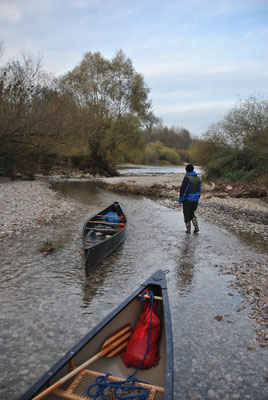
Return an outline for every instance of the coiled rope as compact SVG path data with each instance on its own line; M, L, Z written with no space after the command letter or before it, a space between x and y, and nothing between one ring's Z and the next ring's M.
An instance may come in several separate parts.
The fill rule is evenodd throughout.
M147 383L133 377L140 369L147 355L149 348L151 333L152 317L154 297L153 292L144 290L141 296L141 300L145 302L145 294L151 296L150 325L149 323L148 339L145 353L143 358L139 365L136 369L126 380L118 382L108 381L109 373L104 376L100 376L96 378L95 383L89 386L87 390L87 396L95 400L111 400L105 395L112 394L118 399L130 400L146 400L150 392L147 388L134 384L137 382L143 383ZM137 389L140 393L132 394L130 393ZM94 393L91 391L94 390Z

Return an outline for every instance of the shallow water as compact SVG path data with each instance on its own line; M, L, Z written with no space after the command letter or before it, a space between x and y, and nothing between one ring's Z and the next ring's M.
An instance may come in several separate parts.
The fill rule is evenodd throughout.
M126 175L130 176L137 175L143 175L174 174L185 174L185 166L146 166L143 165L139 166L131 167L126 167L122 166L118 171L121 175ZM194 169L197 173L201 173L203 171L198 167Z
M255 334L248 315L251 311L245 300L233 289L227 286L233 276L220 274L220 268L249 259L261 259L262 253L227 231L200 219L201 231L199 235L185 235L181 209L172 210L157 202L143 197L118 195L107 191L96 184L73 182L53 184L54 189L77 200L77 209L74 215L63 221L59 221L21 235L14 241L0 242L1 332L0 347L1 359L0 398L4 400L16 399L73 345L120 303L127 295L159 268L170 271L166 276L172 317L174 342L174 399L267 399L267 349L261 348L255 340ZM128 216L128 231L124 243L89 276L85 276L81 236L83 223L88 216L93 215L117 199ZM39 251L46 239L56 243L56 250L46 256ZM224 316L221 322L215 319L216 315ZM248 345L254 345L256 350L248 351Z

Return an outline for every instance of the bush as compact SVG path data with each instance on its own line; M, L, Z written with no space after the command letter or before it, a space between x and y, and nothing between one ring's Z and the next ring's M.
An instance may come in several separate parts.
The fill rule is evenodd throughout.
M229 181L238 182L252 182L267 183L268 170L267 169L267 163L263 162L258 165L259 159L252 158L252 154L244 150L238 152L231 149L225 151L220 153L216 153L213 158L208 164L205 168L205 179L209 180L214 179L221 179Z
M162 143L158 141L159 142L150 142L146 145L144 159L144 163L147 164L170 164L177 165L181 164L181 160L179 155L176 149L166 147Z

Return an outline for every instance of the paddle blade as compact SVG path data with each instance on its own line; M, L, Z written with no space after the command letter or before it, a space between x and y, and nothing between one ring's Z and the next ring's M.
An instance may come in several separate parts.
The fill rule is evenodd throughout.
M109 336L103 345L100 353L101 353L102 356L111 357L116 355L122 351L126 346L128 342L130 336L132 332L131 329L131 325L127 324L111 335Z

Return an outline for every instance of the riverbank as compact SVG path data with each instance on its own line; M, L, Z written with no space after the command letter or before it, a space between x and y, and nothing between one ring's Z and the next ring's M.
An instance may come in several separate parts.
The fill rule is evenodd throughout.
M75 210L76 204L74 201L62 197L57 193L49 188L48 182L39 180L33 181L14 181L3 179L0 182L0 241L7 240L12 237L18 235L22 232L47 224L55 218L62 218L67 216Z
M49 188L48 180L24 181L15 181L1 180L0 185L0 241L5 241L25 231L45 225L56 218L65 218L73 212L77 206L76 202L60 195ZM216 191L214 186L204 186L198 210L198 214L204 219L244 234L249 234L251 238L257 238L263 243L267 243L268 237L267 214L267 198L234 198L224 192ZM267 329L268 317L268 288L267 284L268 268L268 255L264 252L262 264L253 259L245 260L239 264L224 267L221 271L222 274L230 274L235 277L231 283L249 302L252 308L252 319L257 322L256 332L262 346L268 346L268 333ZM83 179L75 178L81 180L91 180L104 182L109 190L119 191L127 193L140 194L152 197L164 203L169 208L178 208L178 190L184 175L168 175L101 178L84 177ZM67 179L53 177L57 180Z
M247 234L257 238L264 242L268 242L268 205L267 188L242 185L223 185L219 186L212 184L210 185L202 185L202 195L199 204L198 212L206 219L229 228L238 233ZM102 178L101 180L107 184L107 188L112 191L124 193L138 194L160 199L165 199L166 206L173 207L178 207L178 202L179 190L184 174L166 174L166 175L122 177Z

